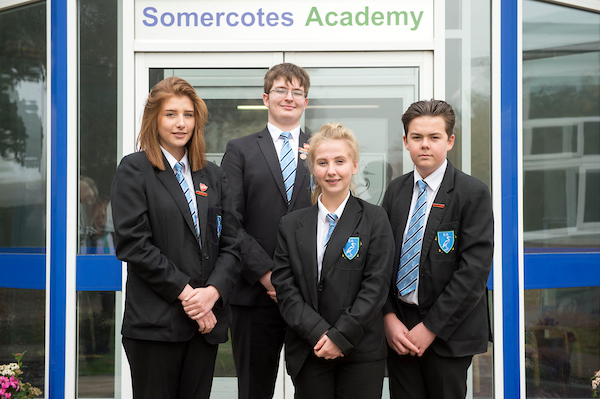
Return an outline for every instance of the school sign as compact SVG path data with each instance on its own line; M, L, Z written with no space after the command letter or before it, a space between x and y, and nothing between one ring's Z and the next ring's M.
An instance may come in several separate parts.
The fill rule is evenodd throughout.
M402 43L406 46L423 49L432 46L434 31L434 0L422 0L370 1L366 0L297 2L283 2L274 0L252 1L239 1L179 0L167 2L156 0L137 0L135 4L135 40L142 48L144 43L188 42L197 51L197 44L237 43L242 46L252 44L259 47L267 42L271 48L278 45L282 50L301 50L304 43L310 43L313 49L315 43L336 43L339 50L339 44L357 45L375 42L382 43Z

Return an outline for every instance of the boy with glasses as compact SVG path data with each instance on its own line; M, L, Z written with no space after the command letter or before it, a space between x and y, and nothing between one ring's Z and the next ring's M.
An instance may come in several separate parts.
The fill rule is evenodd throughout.
M231 330L232 345L238 378L239 399L270 399L273 395L279 360L285 334L286 325L277 308L275 291L270 281L279 222L282 216L294 210L310 206L309 174L304 164L308 148L308 137L300 130L300 119L308 103L307 95L310 85L310 78L304 69L291 63L283 63L272 67L265 75L263 101L268 110L268 125L263 131L229 141L221 165L229 181L234 201L244 232L242 247L242 272L230 301L233 315Z

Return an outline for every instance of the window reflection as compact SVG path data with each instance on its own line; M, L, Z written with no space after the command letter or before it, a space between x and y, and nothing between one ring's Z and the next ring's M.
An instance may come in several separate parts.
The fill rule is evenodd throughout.
M46 177L46 25L46 2L40 2L33 5L16 8L0 12L0 252L44 252L45 243Z
M114 254L112 218L109 200L110 196L110 188L117 165L117 140L118 136L117 121L117 22L117 0L82 0L78 2L79 12L79 173L79 219L78 223L79 241L78 246L80 254Z
M32 386L40 388L43 392L44 386L45 360L44 355L45 333L45 291L24 289L0 288L0 364L7 364L15 361L13 354L26 352L22 360L24 367L23 381L29 382Z
M525 245L530 251L569 247L584 251L597 251L600 247L600 76L600 14L529 0L523 2L523 96L524 237Z
M544 397L577 398L590 397L590 378L600 367L600 287L590 287L588 288L572 288L529 290L525 291L526 349L525 359L527 397Z
M77 386L78 398L115 398L115 351L121 347L120 342L115 339L115 292L78 292L78 381ZM118 347L114 348L116 340ZM117 332L119 337L121 332Z

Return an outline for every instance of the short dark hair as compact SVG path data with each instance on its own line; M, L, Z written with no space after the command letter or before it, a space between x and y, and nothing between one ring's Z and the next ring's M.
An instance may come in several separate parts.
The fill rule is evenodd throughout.
M407 135L410 122L418 117L425 116L439 116L444 119L446 131L448 138L452 136L456 118L452 106L448 103L442 100L436 100L433 99L429 100L423 100L412 103L403 115L402 120L404 127L405 135Z
M291 63L281 63L270 68L265 75L264 80L264 93L269 94L275 81L276 80L281 77L285 78L287 83L291 83L294 78L298 80L300 86L304 88L305 95L307 95L310 87L310 79L308 73L303 68Z

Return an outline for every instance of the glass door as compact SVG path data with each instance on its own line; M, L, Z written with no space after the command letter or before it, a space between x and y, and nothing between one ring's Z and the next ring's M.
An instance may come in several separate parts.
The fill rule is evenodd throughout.
M317 131L323 123L338 122L353 130L360 144L360 164L356 187L358 196L372 203L379 204L390 180L411 170L412 163L403 145L401 116L408 105L419 99L433 97L433 56L432 52L316 53L169 53L136 53L136 132L139 130L145 100L151 87L166 77L177 76L190 81L208 107L210 117L204 131L210 160L219 166L228 141L262 130L267 122L267 110L262 101L264 75L271 66L283 62L292 62L305 68L310 76L309 103L301 122L302 130L309 135ZM230 398L237 396L237 383L230 342L220 346L215 372L212 399ZM293 388L282 359L274 398L293 398ZM123 139L132 143L138 135L131 132ZM384 398L390 395L384 388Z

